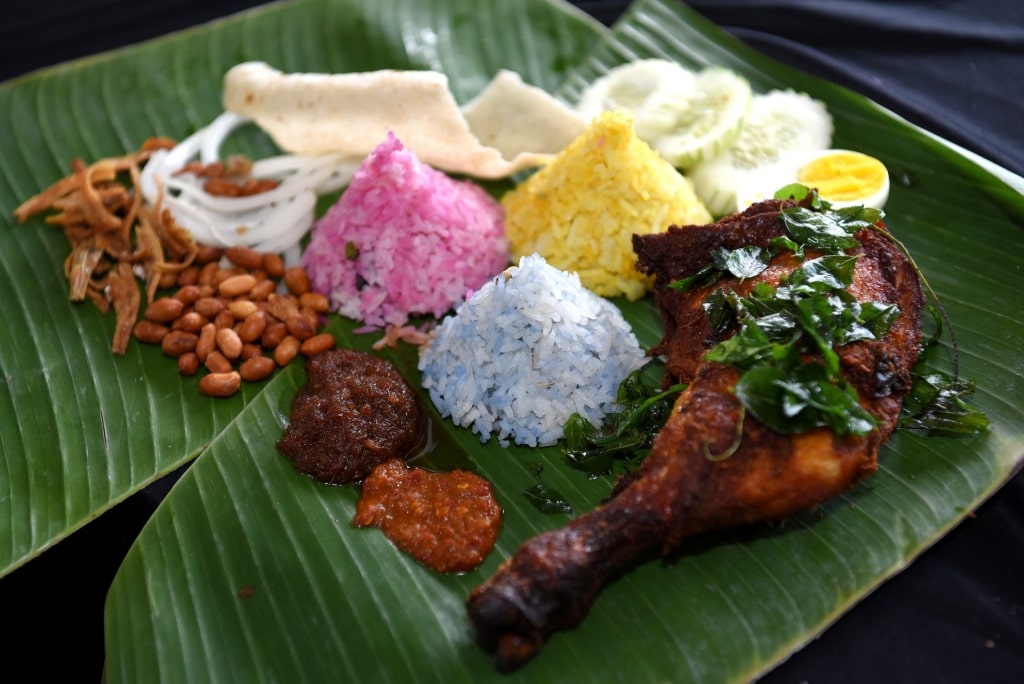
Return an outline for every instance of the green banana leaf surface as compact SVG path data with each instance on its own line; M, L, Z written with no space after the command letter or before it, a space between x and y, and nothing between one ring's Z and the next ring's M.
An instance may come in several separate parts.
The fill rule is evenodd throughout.
M0 86L0 130L10 131L0 155L0 289L0 324L9 336L0 349L0 575L11 572L141 488L194 459L126 556L108 595L105 622L108 682L371 681L417 682L580 681L744 681L774 667L954 526L1004 483L1024 458L1024 360L1016 350L1024 329L1014 283L1024 246L1024 199L1018 191L963 155L853 93L780 65L737 42L676 1L638 0L611 31L557 0L507 2L466 0L308 0L277 3L161 39L33 74ZM893 179L886 224L911 252L955 324L960 374L978 383L972 402L992 420L984 435L946 439L899 431L882 453L880 471L852 491L781 526L758 526L697 541L663 559L642 563L610 585L578 628L555 635L536 659L512 675L499 675L475 641L464 608L465 597L528 537L566 523L570 514L542 514L521 494L538 479L560 491L578 514L596 506L612 483L568 468L559 449L505 448L443 422L443 458L469 466L492 482L505 513L498 546L480 568L462 575L440 575L414 562L373 529L351 528L358 489L321 485L299 474L275 449L305 370L297 363L225 400L204 398L157 348L133 343L123 357L110 354L114 320L87 303L69 303L63 269L69 246L60 231L37 218L18 225L12 215L17 204L66 174L72 157L93 160L134 150L151 134L181 139L219 115L222 75L237 62L261 59L284 71L344 72L388 68L436 69L447 73L457 99L467 102L502 67L571 102L588 82L622 61L662 56L692 67L718 63L741 72L759 92L781 87L804 91L826 103L835 120L834 146L862 150L886 162ZM650 301L618 302L645 347L661 338L660 323ZM375 339L336 315L328 324L342 345L367 350ZM415 348L404 345L382 353L418 388ZM265 136L241 134L231 146L256 157L275 151ZM951 365L955 351L945 342L939 358Z

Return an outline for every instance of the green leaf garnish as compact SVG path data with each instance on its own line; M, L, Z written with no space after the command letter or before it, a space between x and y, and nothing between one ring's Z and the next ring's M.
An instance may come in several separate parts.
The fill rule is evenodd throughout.
M826 213L802 206L794 206L783 209L782 218L790 239L805 248L809 248L828 253L836 253L860 245L853 235L865 226L859 221L849 221L832 212Z
M785 207L782 212L786 234L772 241L773 250L789 250L802 259L808 247L824 255L806 261L775 286L759 282L746 297L718 288L702 303L714 331L721 332L738 322L738 332L706 352L707 359L739 368L742 372L736 391L747 409L764 424L781 433L794 434L825 425L839 435L863 435L875 427L876 420L860 406L857 395L842 377L836 348L860 340L880 339L888 332L900 312L897 306L878 302L859 302L847 290L853 279L856 259L844 251L860 245L854 234L865 228L876 229L883 212L861 206L832 210L830 204L802 186L788 186L775 193L777 198L791 197L805 201L805 206ZM935 434L974 434L988 427L988 419L962 399L973 390L973 384L959 380L954 372L953 376L916 373L913 391L904 402L905 416L899 426ZM712 273L736 275L751 259L735 258L731 267L716 253L701 277L707 280ZM935 315L936 331L923 342L921 354L941 336L943 316ZM803 355L819 356L820 361L804 362ZM884 231L880 231L904 252L908 251Z
M539 512L547 514L564 513L572 514L574 509L566 502L563 495L555 489L542 482L538 482L533 485L522 492L523 494L533 505Z
M811 189L800 183L792 183L778 189L774 194L773 197L780 200L791 199L800 202L812 194ZM818 193L813 193L816 198Z
M570 465L595 476L610 473L617 462L630 462L645 453L668 418L676 396L686 387L681 383L662 390L648 385L644 378L646 366L629 375L619 386L616 401L618 411L606 413L600 426L594 425L579 414L573 414L566 423L563 450Z
M688 291L696 286L706 287L712 285L728 273L740 280L758 275L766 269L772 255L769 250L755 246L747 246L732 250L720 247L714 250L711 263L706 266L692 276L673 281L668 287L684 292Z
M541 478L544 467L542 463L531 463L537 483L522 491L523 496L540 512L545 514L566 513L570 514L574 512L571 506L565 499L561 492L543 482Z
M918 430L930 435L957 436L977 434L988 428L990 421L983 413L967 404L962 398L976 390L973 382L952 378L947 375L939 373L915 374L913 388L904 403L905 414L901 419L899 426L907 429Z
M829 427L838 435L862 435L874 428L876 421L859 403L855 391L844 381L838 381L824 364L811 362L794 365L760 365L743 373L736 387L736 393L747 409L762 423L781 434L798 434L816 427Z
M745 296L719 288L709 295L703 304L713 330L720 332L737 323L737 332L708 351L704 358L736 367L741 371L736 391L746 409L767 426L783 434L799 433L825 425L839 435L864 435L875 427L876 419L861 407L856 393L841 375L839 356L835 348L854 341L879 339L886 334L899 313L898 307L880 302L858 302L847 290L853 280L856 258L843 251L860 245L854 233L882 218L881 212L856 208L833 211L813 193L809 206L785 207L782 220L788 235L772 242L775 250L790 249L803 260L806 248L825 253L802 263L775 286L760 282ZM721 260L713 257L713 267L725 273Z
M732 250L721 248L717 249L712 256L714 266L721 271L729 273L735 277L741 279L757 276L766 269L771 257L769 250L755 246L747 246Z

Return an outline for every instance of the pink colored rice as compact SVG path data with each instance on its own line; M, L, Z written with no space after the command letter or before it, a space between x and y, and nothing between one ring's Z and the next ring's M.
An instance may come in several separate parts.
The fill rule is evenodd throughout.
M310 242L301 259L316 290L329 296L334 311L372 327L403 326L412 315L431 314L439 318L510 263L502 206L479 186L469 181L458 181L422 163L391 133L362 163L348 188L312 229Z

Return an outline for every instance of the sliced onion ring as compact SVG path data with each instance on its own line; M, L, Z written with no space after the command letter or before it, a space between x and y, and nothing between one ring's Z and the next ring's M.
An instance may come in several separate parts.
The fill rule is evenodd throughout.
M181 169L196 158L205 165L219 160L223 141L238 128L249 123L251 119L226 111L207 126L191 135L169 150L160 150L153 154L141 173L140 184L145 200L152 206L161 201L178 223L191 232L195 241L224 247L246 246L265 252L297 253L297 245L312 226L317 196L344 187L352 178L361 160L347 159L338 155L281 155L253 162L252 173L254 177L279 180L277 188L248 196L232 197L212 195L204 189L203 179Z

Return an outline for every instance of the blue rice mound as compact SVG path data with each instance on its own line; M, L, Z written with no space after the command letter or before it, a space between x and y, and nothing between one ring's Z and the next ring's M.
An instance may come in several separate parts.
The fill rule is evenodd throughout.
M423 386L441 415L480 435L482 443L494 436L503 447L513 442L527 446L548 446L563 438L564 423L574 412L599 425L605 412L612 411L619 383L645 363L645 355L619 309L613 304L583 287L577 274L560 271L534 253L487 282L439 324L430 341L421 347L419 363Z

